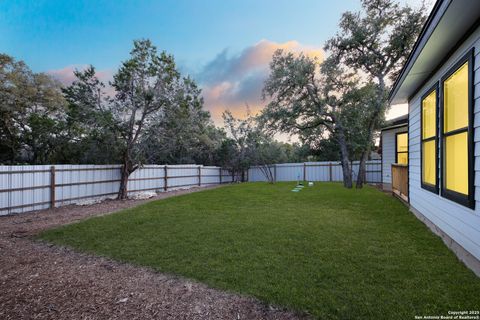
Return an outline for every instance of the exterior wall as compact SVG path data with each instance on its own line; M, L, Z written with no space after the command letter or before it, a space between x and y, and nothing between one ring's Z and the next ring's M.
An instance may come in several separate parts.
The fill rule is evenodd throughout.
M408 128L405 124L405 126L382 131L381 142L382 140L382 183L388 188L391 184L391 167L392 163L395 163L395 144L396 134L400 132L406 132Z
M480 52L480 27L469 37L419 91L409 102L409 177L410 203L413 212L417 211L477 259L480 260ZM420 125L420 111L421 97L460 59L473 47L475 56L473 69L474 73L474 162L475 177L474 181L475 189L475 209L473 210L421 188Z

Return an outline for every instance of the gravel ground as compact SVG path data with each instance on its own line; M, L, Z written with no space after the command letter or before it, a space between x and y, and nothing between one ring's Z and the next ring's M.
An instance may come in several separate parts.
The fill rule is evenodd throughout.
M202 284L171 275L162 274L148 269L117 262L104 258L78 253L71 250L34 241L31 237L44 229L80 220L92 216L106 214L151 200L108 201L88 206L69 206L37 212L0 217L0 319L237 319L298 319L306 317L263 304L252 298L224 292L210 288ZM154 200L195 191L199 189L190 189L159 194Z

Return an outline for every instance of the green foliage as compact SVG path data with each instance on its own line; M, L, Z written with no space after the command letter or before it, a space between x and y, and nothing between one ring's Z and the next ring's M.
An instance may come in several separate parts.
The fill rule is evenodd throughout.
M392 0L362 0L362 12L347 12L343 14L340 23L340 31L325 45L329 57L322 62L302 54L298 55L280 50L275 52L270 67L271 72L264 88L264 96L269 102L263 112L262 119L270 130L299 135L303 142L312 148L320 146L325 139L336 141L343 169L345 187L351 187L351 176L348 162L354 159L361 160L361 170L365 170L364 166L372 148L377 130L384 119L387 104L386 100L388 89L387 81L395 78L406 59L425 20L424 8L414 9L408 6L401 6ZM363 185L363 176L360 172L357 186Z
M360 100L365 118L362 118L361 125L365 132L360 139L356 149L361 155L361 164L356 187L362 187L365 168L365 163L368 158L376 133L384 119L387 106L387 98L390 88L389 81L394 81L405 62L413 46L426 19L424 5L416 10L407 5L401 6L393 0L362 0L362 10L358 12L347 12L342 15L339 25L340 29L336 36L329 40L325 47L338 62L347 68L363 75L367 82L367 86L374 98Z
M320 319L413 319L415 315L446 315L449 310L478 310L478 293L480 289L480 280L458 260L448 248L396 199L370 187L359 190L347 189L336 183L318 183L313 187L304 188L300 193L291 193L293 183L248 183L219 188L153 202L106 216L94 218L42 233L41 238L57 244L170 273L200 281L217 288L254 296L264 301L301 312L307 312Z
M300 145L292 145L276 141L269 131L265 130L258 118L250 115L247 109L247 116L243 119L235 118L230 111L224 112L223 116L227 138L222 144L219 151L219 159L222 166L231 170L234 174L241 173L244 181L244 173L250 166L259 166L268 181L274 182L274 177L270 165L276 163L301 161L306 160L305 149L301 149Z
M174 104L178 93L180 74L177 70L173 56L163 51L159 53L149 40L136 40L128 60L124 61L114 77L112 85L116 92L111 102L111 110L117 122L122 150L122 161L128 174L136 169L144 159L144 146L141 142L144 133L150 129L156 119L160 117L166 107Z
M214 126L211 120L209 112L204 110L203 105L203 99L201 96L201 91L191 78L183 78L181 86L172 104L166 105L162 113L154 119L152 124L141 143L144 145L145 155L146 161L150 163L171 163L175 164L184 163L200 163L206 165L211 165L217 162L216 152L220 148L221 142L225 137L225 133Z
M248 148L241 147L245 142L227 136L225 130L214 127L209 114L204 108L201 91L193 79L181 76L175 64L173 56L158 51L149 40L134 41L134 47L129 58L123 62L115 75L112 83L107 84L100 81L93 66L74 71L75 79L69 86L63 87L49 75L33 73L24 63L6 55L0 55L0 163L61 164L96 164L123 163L130 173L144 163L200 163L206 165L223 165L237 172L242 172L251 165L264 165L270 163L304 161L310 159L310 147L277 142L252 118L255 126L247 136Z
M100 164L117 163L121 160L120 139L118 128L118 124L109 105L109 98L105 92L105 85L96 77L95 68L91 66L83 71L75 71L76 80L69 86L63 89L64 95L68 103L66 113L66 118L64 124L64 133L61 150L57 157L57 162L64 163L73 163ZM108 152L106 152L105 146L108 146Z
M388 76L393 82L397 77L398 73L405 62L426 19L424 4L419 8L415 9L407 5L401 6L394 0L362 0L362 10L358 12L345 12L342 16L339 24L340 30L337 35L327 42L326 49L331 51L335 55L339 56L347 66L364 72L369 77L379 83L384 81ZM384 103L385 97L381 97Z
M352 177L349 163L356 154L357 149L365 135L366 110L360 102L371 101L371 86L362 84L358 76L350 72L339 63L338 59L331 57L322 62L308 57L302 54L297 55L279 50L274 54L270 67L271 72L264 88L264 97L271 99L261 114L262 123L272 131L276 131L297 134L303 142L313 148L317 147L317 153L322 140L334 140L338 145L338 157L342 164L344 184L348 188L352 186Z
M41 164L52 160L59 138L60 123L64 115L65 102L62 96L59 83L43 73L33 73L24 63L4 54L0 54L0 163L18 163L26 162L34 164Z

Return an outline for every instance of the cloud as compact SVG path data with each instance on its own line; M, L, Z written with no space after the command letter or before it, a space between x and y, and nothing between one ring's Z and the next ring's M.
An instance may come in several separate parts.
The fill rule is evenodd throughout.
M231 55L226 48L211 61L205 65L201 71L196 77L203 90L203 96L205 100L205 106L211 112L213 120L219 125L222 124L221 115L225 109L229 109L234 115L239 116L244 115L248 104L253 114L259 112L264 104L261 98L261 93L264 82L268 76L269 72L269 64L275 50L280 49L296 53L301 52L310 57L315 57L323 61L324 53L320 47L307 46L295 41L290 41L283 43L278 43L266 40L263 40L243 50L240 53Z
M74 74L74 70L84 70L89 66L80 64L78 65L70 65L60 69L46 71L46 73L50 75L59 81L66 86L70 85L76 78ZM113 78L113 73L109 70L96 70L96 74L99 80L103 82L106 86L106 90L108 94L112 94L113 90L108 84Z
M278 49L303 54L323 60L324 53L321 47L308 46L295 41L280 43L266 40L262 40L233 55L226 49L221 52L202 68L195 76L203 91L206 109L210 111L214 122L218 125L223 125L222 114L224 110L229 109L236 117L245 115L247 104L253 114L261 110L265 103L262 99L261 94L264 83L269 73L269 66L273 53ZM70 85L75 79L74 70L84 70L88 65L77 64L79 65L70 65L60 69L46 71L65 85ZM108 86L108 82L112 80L114 73L110 70L97 70L97 77L107 85L106 91L110 95L115 92Z

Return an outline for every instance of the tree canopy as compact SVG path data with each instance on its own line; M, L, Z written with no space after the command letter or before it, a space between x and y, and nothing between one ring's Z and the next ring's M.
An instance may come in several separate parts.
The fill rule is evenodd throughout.
M361 0L361 12L346 12L342 15L339 25L340 29L337 34L326 43L325 49L347 68L363 76L371 85L374 89L375 98L364 104L367 115L365 126L367 131L361 148L360 169L357 180L357 187L362 187L365 175L365 164L368 159L376 132L383 122L388 105L387 98L391 82L396 79L412 48L426 19L424 4L419 8L415 9L407 5L402 6L394 0Z

